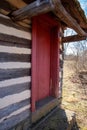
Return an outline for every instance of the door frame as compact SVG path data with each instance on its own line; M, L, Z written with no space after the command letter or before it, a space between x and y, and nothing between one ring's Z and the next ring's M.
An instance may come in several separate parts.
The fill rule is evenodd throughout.
M32 76L32 80L31 83L32 81L31 96L31 110L33 113L36 109L35 102L36 104L36 94L37 78L37 27L38 21L40 21L44 24L48 24L51 29L52 27L51 36L51 54L50 54L51 56L50 71L51 72L50 77L52 81L51 84L52 88L51 89L51 96L58 97L58 88L59 84L58 86L59 82L58 84L59 80L59 36L60 24L59 26L58 21L57 21L53 18L54 17L49 15L51 14L43 14L45 15L41 15L33 17L32 22L32 68L31 72Z

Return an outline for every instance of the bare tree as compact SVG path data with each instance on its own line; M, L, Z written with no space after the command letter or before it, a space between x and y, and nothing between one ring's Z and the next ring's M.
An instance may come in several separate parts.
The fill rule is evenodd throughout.
M70 56L72 54L74 58L76 63L75 68L76 66L76 72L79 72L81 70L87 70L87 40L82 41L74 42L72 44L70 43L65 43L64 46L64 54L67 55L70 48L71 51L70 54L71 52ZM72 30L69 31L69 29L65 31L65 36L72 35L74 35L76 33Z
M79 78L81 84L80 85L80 86L82 89L85 95L87 94L87 40L83 40L85 41L81 41L70 43L65 43L64 46L65 52L64 50L65 53L64 54L69 56L66 57L70 58L69 55L72 55L74 60L74 64L75 62L74 67L74 68L76 71L75 75ZM69 32L69 31L68 29L65 33L65 36L68 36L68 34L72 35L76 34L73 32L73 30Z

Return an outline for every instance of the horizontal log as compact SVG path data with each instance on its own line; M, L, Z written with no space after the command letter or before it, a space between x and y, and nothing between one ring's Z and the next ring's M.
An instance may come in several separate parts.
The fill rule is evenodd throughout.
M71 36L63 37L62 39L62 43L73 42L84 40L86 40L86 36L73 35Z
M1 123L0 124L0 129L3 130L7 130L13 127L22 121L27 120L25 119L29 118L30 114L30 110L28 109L24 111L17 115L15 115L5 120Z
M8 53L0 52L0 62L12 62L16 61L17 62L31 62L31 53L30 55L26 54L16 54Z
M27 99L17 103L12 104L2 109L0 109L0 119L9 115L13 112L25 106L30 104L30 98Z
M31 48L31 40L26 40L28 39L21 38L14 36L0 33L0 45L13 46L18 47Z
M31 75L31 69L0 69L0 81L2 81L8 79L16 78L24 76L28 76Z
M11 14L14 19L16 20L20 20L24 19L28 17L31 18L33 16L44 13L48 12L52 10L53 10L54 7L51 1L52 0L41 0L43 1L39 0L37 0L32 3L24 7L19 9L20 10L15 11Z
M5 96L4 98L0 98L0 110L12 104L22 101L31 97L31 91L30 90L27 90L20 92L20 95L19 93L11 95ZM4 103L3 104L3 102L4 102ZM0 120L0 122L1 122L1 121Z
M60 48L59 53L62 54L63 50L61 49Z
M62 4L60 0L52 0L53 3L55 8L53 12L54 12L55 15L59 18L60 18L60 20L64 22L67 26L73 29L80 35L86 35L86 33L84 31L77 22L66 10Z
M19 93L20 95L20 92L27 90L30 88L31 83L27 82L29 83L18 84L6 87L2 88L4 87L0 88L0 98L2 98L6 96Z
M32 30L29 28L28 29L23 27L24 26L19 26L13 22L12 21L11 19L7 19L1 16L0 17L0 24L6 25L6 26L18 29L19 30L28 32ZM28 28L30 26L31 28L31 23L29 23Z

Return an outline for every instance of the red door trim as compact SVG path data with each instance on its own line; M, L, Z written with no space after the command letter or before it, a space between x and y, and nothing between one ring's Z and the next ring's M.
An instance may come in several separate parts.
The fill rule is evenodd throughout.
M59 69L58 70L59 62L59 50L58 52L59 48L58 36L59 30L59 26L57 21L53 19L54 18L48 15L50 14L44 14L46 15L41 15L37 16L32 19L32 90L31 95L32 93L31 98L32 98L31 101L31 108L32 112L34 112L36 108L35 107L36 92L36 88L35 87L37 83L37 76L36 69L37 71L36 64L37 60L36 59L37 41L37 29L38 19L42 21L44 21L44 22L49 24L49 27L52 27L52 31L53 29L51 36L52 34L51 39L52 37L51 42L52 40L51 47L51 62L52 60L51 65L51 72L52 84L52 88L51 95L55 96L53 97L58 97L58 89Z
M32 73L31 71L32 77L32 85L31 92L32 90L31 95L31 99L32 97L31 101L31 105L33 106L31 106L32 112L35 111L35 92L36 78L36 46L37 48L36 43L36 38L37 34L36 36L37 32L37 24L35 19L33 19L32 22Z

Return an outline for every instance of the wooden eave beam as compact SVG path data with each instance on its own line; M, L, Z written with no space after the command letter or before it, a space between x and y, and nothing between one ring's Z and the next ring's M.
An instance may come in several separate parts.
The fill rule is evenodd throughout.
M86 40L87 37L85 36L74 35L72 36L63 37L62 39L62 43L73 42L84 40Z
M53 11L55 15L61 19L62 22L63 20L64 24L65 22L67 26L73 29L80 35L81 35L85 36L86 34L84 31L73 17L71 17L71 16L66 10L62 4L60 0L52 0L55 10Z
M51 0L46 0L40 1L42 0L37 0L28 5L15 11L11 14L15 20L22 20L29 17L30 18L36 15L48 12L54 9L54 7Z

